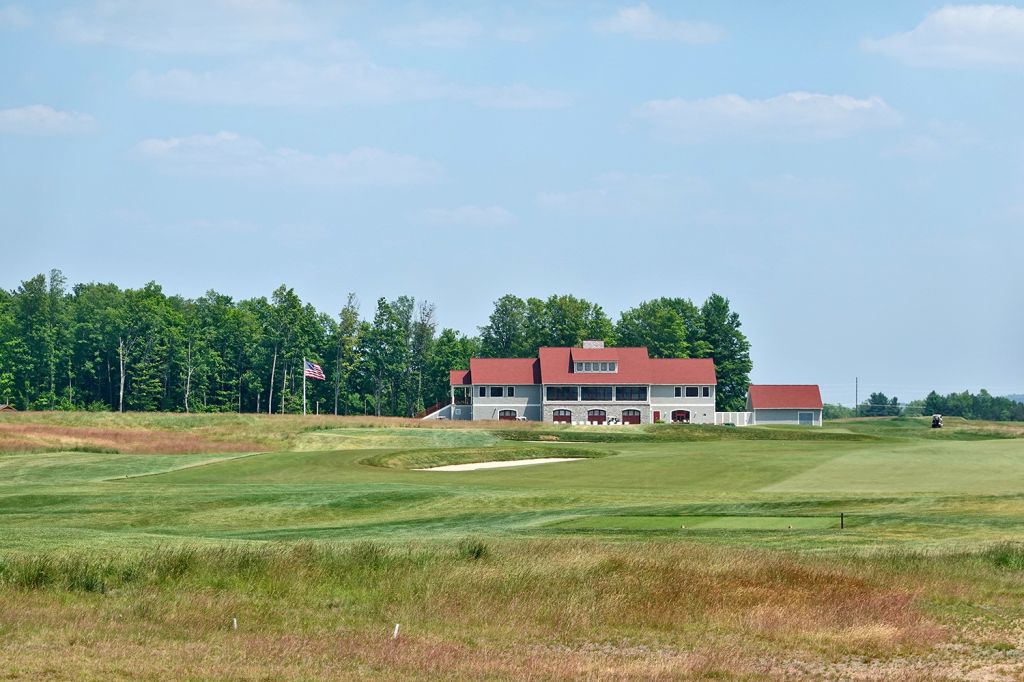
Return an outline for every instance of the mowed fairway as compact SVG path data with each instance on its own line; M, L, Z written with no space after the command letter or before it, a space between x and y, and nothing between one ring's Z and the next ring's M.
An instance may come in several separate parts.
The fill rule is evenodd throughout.
M424 540L482 534L489 537L536 537L606 531L618 537L697 536L706 541L804 549L840 546L973 546L974 542L1019 539L1018 519L1024 518L1024 441L1014 438L964 439L917 437L824 441L780 440L733 440L522 443L504 440L485 430L340 428L316 431L295 441L294 451L208 455L133 455L77 453L11 454L1 456L0 539L6 549L91 547L93 533L113 534L132 544L190 541L295 539L346 540L393 538ZM542 456L591 455L586 461L467 472L432 472L372 465L369 460L414 451L435 466L468 449L476 462L497 451ZM688 516L822 518L822 522L674 524L657 519ZM601 521L615 516L652 517L652 522L627 524ZM838 514L846 514L846 529L838 533ZM311 442L331 450L307 450ZM731 529L764 532L732 534Z
M154 659L145 674L157 677L401 677L444 676L446 659L457 678L677 678L711 676L759 678L856 676L864 656L876 662L860 673L953 679L980 666L1024 674L1012 653L1024 648L1024 553L1013 544L1024 537L1024 443L1021 425L954 423L939 433L917 420L852 421L824 430L671 427L605 429L491 426L430 428L407 422L292 421L279 433L274 418L255 418L236 441L275 443L271 451L198 453L0 452L0 591L8 597L0 615L0 639L11 658L0 657L0 675L16 678L134 677L139 641L170 651L201 645L213 667ZM39 656L72 635L60 614L88 620L84 639L96 645L111 617L135 624L141 641L121 633L126 649L80 654L64 668ZM424 465L550 457L581 457L582 461L464 472L417 471ZM385 653L385 633L402 619L408 648ZM142 424L126 421L125 429L174 430L181 424L169 416ZM19 414L7 419L23 430L61 417ZM260 631L234 634L225 625L240 612ZM286 653L288 636L309 652L303 662ZM956 640L974 647L962 663L949 646ZM210 417L207 423L224 443L232 430ZM261 667L259 647L284 647ZM339 646L347 652L344 662L329 653ZM232 635L246 643L233 650Z

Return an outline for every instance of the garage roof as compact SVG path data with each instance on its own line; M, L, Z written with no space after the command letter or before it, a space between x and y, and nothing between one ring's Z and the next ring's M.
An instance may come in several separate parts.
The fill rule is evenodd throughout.
M749 392L750 403L753 409L822 409L822 401L818 385L749 385Z

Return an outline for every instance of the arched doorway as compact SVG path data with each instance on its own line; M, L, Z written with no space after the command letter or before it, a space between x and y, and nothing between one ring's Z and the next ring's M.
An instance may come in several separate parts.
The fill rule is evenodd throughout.
M572 423L572 411L565 409L557 409L553 411L553 421L556 423Z
M676 410L671 413L671 421L674 423L690 423L690 411L686 410Z
M498 413L499 420L517 420L517 412L514 410L500 410Z
M587 415L587 419L588 423L597 423L601 424L605 423L606 419L606 411L599 409L593 409L588 411Z
M622 411L622 423L627 424L641 424L641 414L639 410L633 409L626 409Z

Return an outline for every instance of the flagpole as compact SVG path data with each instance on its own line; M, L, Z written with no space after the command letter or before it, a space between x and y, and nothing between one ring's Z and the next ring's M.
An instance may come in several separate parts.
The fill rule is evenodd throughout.
M303 414L305 417L307 408L306 405L306 385L307 381L306 376L306 360L303 356Z

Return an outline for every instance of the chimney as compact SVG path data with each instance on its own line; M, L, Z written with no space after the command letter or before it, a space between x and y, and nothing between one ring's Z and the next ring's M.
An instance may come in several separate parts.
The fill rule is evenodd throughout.
M584 340L582 343L582 348L587 349L603 349L605 345L603 340Z

